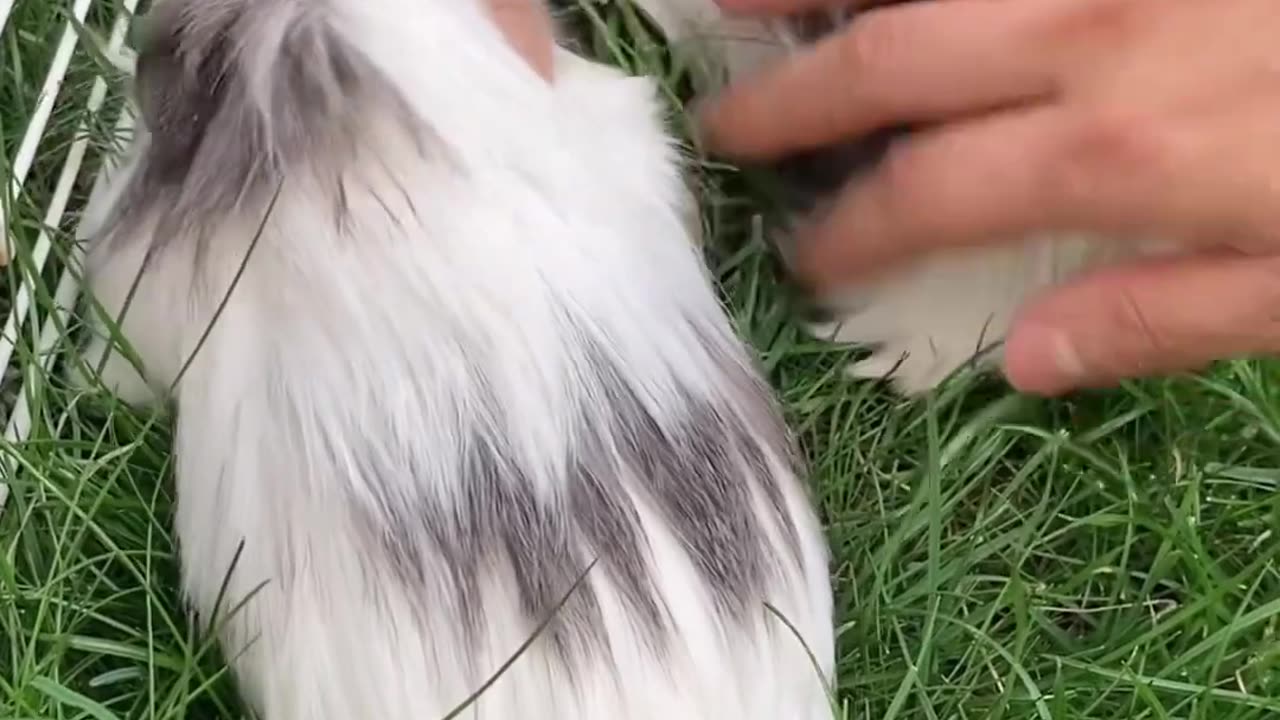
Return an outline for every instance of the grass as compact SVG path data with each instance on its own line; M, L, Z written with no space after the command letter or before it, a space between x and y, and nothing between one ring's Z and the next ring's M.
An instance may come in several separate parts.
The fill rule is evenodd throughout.
M1017 396L993 380L963 376L925 399L903 402L875 383L849 381L839 371L851 351L813 342L800 332L774 257L760 240L755 210L762 201L733 169L700 162L712 266L741 331L757 348L812 462L813 483L832 542L839 631L839 703L846 718L1103 720L1130 719L1247 720L1280 717L1280 576L1276 564L1280 549L1280 369L1275 362L1228 362L1201 376L1149 381L1052 402ZM239 718L235 688L213 644L191 631L177 594L165 421L133 415L104 398L72 395L52 374L30 398L35 423L30 440L0 445L0 453L20 468L7 479L13 492L0 523L0 719ZM12 158L70 0L18 2L0 41L0 157ZM80 110L60 102L26 193L6 214L9 232L29 248ZM592 52L626 66L676 77L657 44L614 7L583 20L593 31ZM8 309L22 273L20 261L0 277L0 309ZM36 275L36 318L48 310L56 274ZM92 66L79 61L63 95L82 99ZM15 357L23 377L37 373L26 338ZM70 219L56 234L55 267L69 243ZM90 25L105 27L111 13L95 11Z

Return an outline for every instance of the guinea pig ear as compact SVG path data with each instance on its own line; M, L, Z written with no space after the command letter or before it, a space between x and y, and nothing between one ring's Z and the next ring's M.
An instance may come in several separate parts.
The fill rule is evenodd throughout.
M228 60L225 41L202 28L202 37L190 38L190 26L183 22L183 15L178 9L181 3L165 3L135 21L134 30L139 50L134 81L135 98L143 123L151 134L150 152L153 169L163 178L177 180L190 166L207 132L210 122L222 107Z

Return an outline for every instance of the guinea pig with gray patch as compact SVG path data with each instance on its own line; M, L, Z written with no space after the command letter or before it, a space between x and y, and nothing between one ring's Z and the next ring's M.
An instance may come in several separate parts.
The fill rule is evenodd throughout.
M896 270L813 299L832 319L810 327L816 337L872 348L871 355L850 365L847 372L857 378L888 379L900 393L912 395L930 390L967 365L988 369L999 363L1001 344L1021 306L1037 294L1090 268L1132 257L1123 245L1078 233L1054 232L1023 238L1021 242L939 252ZM783 18L737 17L724 13L714 0L632 0L652 18L685 61L698 71L693 78L700 92L711 95L730 82L742 80L839 31L851 29L884 6L919 0L890 0L857 10L854 2L840 8L815 10ZM868 137L780 159L763 170L779 181L785 213L772 239L785 258L793 249L792 230L812 213L834 199L849 181L877 166L894 139L910 132L905 128L887 128ZM1149 242L1141 250L1148 253L1165 251L1163 247Z
M531 69L508 44L478 0L161 0L145 19L135 78L140 127L89 217L89 286L105 312L84 355L121 399L136 404L174 402L176 525L184 592L202 624L214 625L247 703L263 720L435 720L477 696L459 717L541 720L827 720L835 659L828 549L804 479L805 467L772 395L718 299L688 221L688 196L654 84L558 50L551 81ZM106 340L115 325L133 354Z

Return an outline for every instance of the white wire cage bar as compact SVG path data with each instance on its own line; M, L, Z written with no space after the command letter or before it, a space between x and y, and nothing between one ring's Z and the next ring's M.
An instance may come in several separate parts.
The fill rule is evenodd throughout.
M4 227L2 259L9 261L19 252L30 252L30 269L12 277L21 277L21 284L9 290L12 302L0 333L0 367L16 373L22 383L11 408L0 407L0 419L4 424L3 444L11 446L25 442L32 431L31 400L51 368L53 351L80 295L81 248L78 242L68 249L69 256L55 286L52 307L33 307L37 284L49 261L54 239L51 229L64 230L70 219L68 209L77 183L93 150L90 135L91 120L103 110L108 96L110 80L98 75L84 98L66 97L64 85L76 53L90 52L82 32L95 0L74 0L43 80L36 103L12 158L6 159L5 197L0 205L0 227ZM56 102L75 102L85 111L67 148L53 190L43 202L42 227L30 249L12 246L18 234L10 229L11 218L6 213L22 196L33 166L47 148L46 141ZM109 58L123 54L128 29L139 0L123 0L102 49ZM17 465L12 453L0 452L0 513L4 510ZM13 0L0 0L0 32L4 31L12 16ZM90 199L100 192L111 158L105 158L90 190ZM111 126L118 131L129 131L133 117L123 108ZM24 343L34 351L20 355L15 350ZM81 237L79 226L63 236Z

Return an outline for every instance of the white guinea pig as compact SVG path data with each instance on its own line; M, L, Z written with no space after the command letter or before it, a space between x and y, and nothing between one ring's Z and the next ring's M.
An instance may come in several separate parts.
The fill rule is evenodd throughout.
M987 369L999 361L1001 344L1019 308L1030 298L1086 269L1133 257L1125 245L1074 233L1044 233L1013 244L943 252L909 264L903 269L816 299L835 319L811 328L820 337L873 347L872 355L849 366L849 374L862 378L888 378L899 392L912 395L932 389L967 364ZM700 72L695 76L701 92L713 93L727 82L740 80L847 25L869 10L842 9L810 11L784 20L726 16L714 0L632 0L647 12L685 59ZM875 165L887 146L890 132L783 160L770 169L779 173L796 217L833 198L847 180ZM791 246L786 221L775 239L784 251ZM1147 243L1139 249L1144 253L1169 252L1163 244ZM877 5L898 4L905 0L881 0Z
M130 403L176 400L176 523L185 592L203 623L215 623L248 704L265 720L437 720L483 689L461 717L537 720L816 720L830 718L834 648L827 548L802 478L803 466L771 395L718 301L687 222L688 198L654 85L560 51L549 83L511 50L478 0L162 0L146 20L135 80L141 123L133 146L92 213L88 277L95 293L138 356L140 372L99 334L86 351L107 384Z

